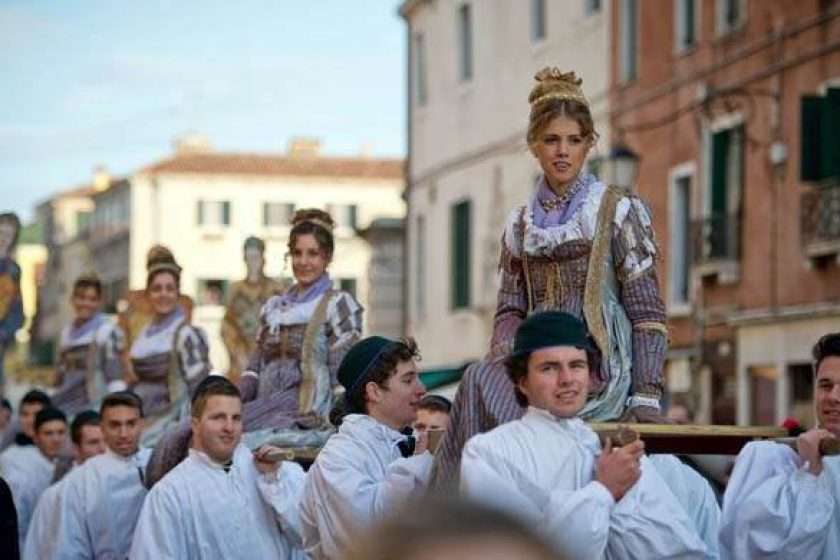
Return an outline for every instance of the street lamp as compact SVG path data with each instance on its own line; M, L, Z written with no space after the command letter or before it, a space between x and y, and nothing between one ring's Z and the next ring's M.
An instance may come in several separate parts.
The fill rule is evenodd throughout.
M605 177L608 183L627 189L632 189L637 177L638 168L640 157L627 146L620 142L613 145L610 151L606 162Z

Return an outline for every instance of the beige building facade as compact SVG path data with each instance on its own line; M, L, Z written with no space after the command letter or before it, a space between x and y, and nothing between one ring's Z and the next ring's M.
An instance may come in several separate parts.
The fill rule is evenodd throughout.
M448 368L482 357L488 349L496 303L499 242L507 214L517 205L524 203L533 191L539 168L524 142L529 110L527 99L536 72L547 65L578 72L591 104L600 140L590 156L593 161L609 152L607 105L610 2L566 2L503 0L491 2L452 0L406 0L399 10L405 21L408 46L408 159L406 236L407 266L406 331L417 339L424 356L423 368Z
M182 267L181 291L195 300L193 321L204 327L210 336L211 356L215 370L226 371L228 359L219 333L226 293L231 284L245 277L246 269L243 257L243 241L252 234L266 241L266 273L271 277L292 280L291 264L286 257L291 216L297 208L320 208L328 211L336 221L334 258L328 270L336 286L352 292L367 310L370 297L368 271L372 254L371 245L357 233L379 218L402 219L405 214L405 204L401 196L404 187L403 160L361 157L339 158L320 155L317 141L298 141L291 144L288 153L280 155L237 154L216 152L206 146L181 145L172 157L144 168L133 175L125 204L130 210L127 237L127 282L129 289L144 289L146 274L146 255L151 246L159 243L169 247Z

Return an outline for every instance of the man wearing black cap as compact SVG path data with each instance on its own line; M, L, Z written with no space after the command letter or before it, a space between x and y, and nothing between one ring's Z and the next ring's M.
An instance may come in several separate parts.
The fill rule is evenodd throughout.
M418 405L426 391L419 379L415 361L419 358L414 340L394 341L374 335L359 342L351 348L342 361L338 371L338 378L345 390L345 403L347 412L337 434L330 438L308 473L301 506L301 518L304 548L313 560L338 558L342 555L357 532L385 516L407 498L426 489L433 460L422 437L405 436L404 431L415 419Z
M474 436L464 448L461 470L461 486L468 496L512 513L529 523L554 544L565 558L704 558L706 549L687 514L644 455L644 444L639 441L620 448L608 444L602 450L598 437L577 415L586 403L594 348L581 321L571 315L560 312L535 313L520 325L515 336L513 352L506 364L518 402L529 409L522 418L502 425L487 433Z
M23 550L30 521L38 499L49 486L53 477L55 466L55 459L66 444L67 422L65 414L56 408L48 407L40 410L35 417L33 437L36 451L27 462L17 464L12 467L4 467L2 474L11 487L17 511L20 542L20 549Z

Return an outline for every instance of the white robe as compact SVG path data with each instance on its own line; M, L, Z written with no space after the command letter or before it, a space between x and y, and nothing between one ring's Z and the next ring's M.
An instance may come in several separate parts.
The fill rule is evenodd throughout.
M461 486L467 497L512 514L540 533L568 559L629 558L658 558L703 559L706 548L685 511L646 457L641 460L642 476L618 503L604 485L594 479L595 464L601 450L597 435L579 419L557 419L546 411L531 407L521 419L503 424L492 431L472 437L464 448L461 470Z
M235 451L232 468L227 472L204 453L191 449L188 457L154 486L146 500L135 533L130 555L133 560L172 560L251 559L274 558L278 559L305 558L301 546L298 506L305 476L302 468L294 462L283 462L276 476L260 474L254 464L252 452L241 443Z
M20 549L23 550L31 518L41 495L49 486L54 474L55 467L54 462L44 456L36 446L32 445L22 446L15 445L0 454L0 473L5 479L11 490L18 518L18 528Z
M144 499L148 492L143 483L143 476L151 451L142 448L138 453L126 458L107 450L104 454L93 457L67 475L62 512L62 526L66 531L58 535L57 558L63 559L124 558L128 555L133 534Z
M727 559L762 558L810 560L840 559L840 457L823 458L823 470L818 477L807 471L797 453L788 446L771 442L753 442L746 445L739 455L725 493L720 533L721 557Z
M649 459L691 519L697 532L706 546L706 560L714 560L720 558L719 547L719 528L721 511L714 492L707 480L691 467L685 464L673 455L655 454L649 456Z
M355 540L363 529L385 517L405 500L425 490L429 480L433 456L427 452L404 459L397 445L405 436L366 415L352 414L346 416L337 433L329 439L307 474L300 513L303 531L304 548L313 560L340 558L349 544Z
M48 487L43 493L37 503L30 524L21 558L25 560L49 560L57 557L58 550L57 545L59 541L57 534L66 533L66 528L62 527L63 492L67 479L67 475L64 478Z

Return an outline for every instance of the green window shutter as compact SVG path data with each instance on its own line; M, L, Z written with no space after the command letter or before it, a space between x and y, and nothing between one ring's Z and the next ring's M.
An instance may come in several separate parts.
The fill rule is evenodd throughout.
M357 205L350 205L349 210L349 215L350 227L354 229L357 227Z
M712 182L711 211L713 217L721 217L725 215L727 211L727 157L729 149L730 137L730 130L724 130L713 134L712 141L712 169L711 178Z
M262 210L263 226L268 226L270 225L269 220L269 203L265 202L264 202L262 206Z
M831 177L836 178L840 177L840 88L831 88L824 99L823 104L821 139L820 167L822 172L822 178Z
M230 225L230 202L226 201L222 203L223 207L223 214L222 221L223 225Z
M203 201L198 201L197 204L197 221L198 225L202 225L204 223L203 206Z
M471 262L470 240L471 236L471 201L465 201L452 206L451 235L451 294L452 308L456 309L470 306Z
M801 100L800 147L800 177L802 181L818 181L823 178L821 161L822 157L822 135L823 131L821 125L822 109L825 103L825 98L818 96L803 96Z

